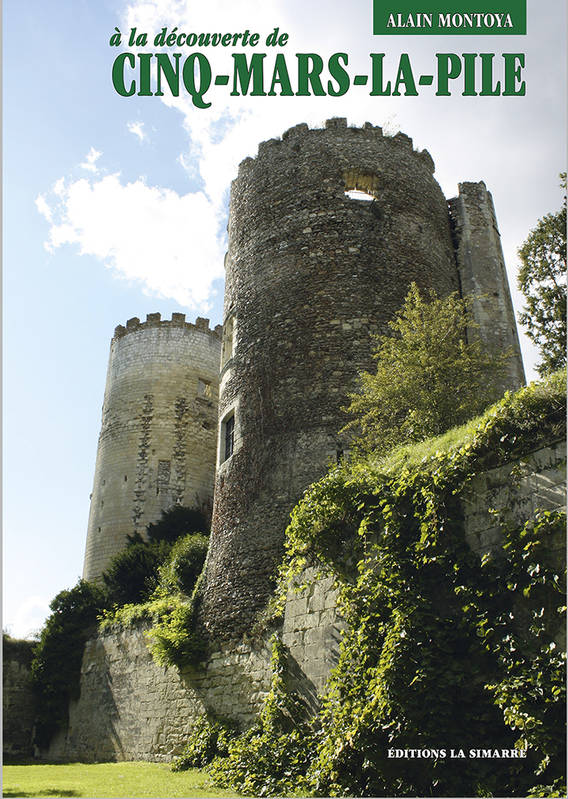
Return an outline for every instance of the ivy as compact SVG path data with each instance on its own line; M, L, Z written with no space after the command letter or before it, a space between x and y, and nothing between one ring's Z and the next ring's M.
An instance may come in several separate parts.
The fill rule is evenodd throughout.
M565 608L564 581L557 547L563 539L565 514L543 510L525 525L512 525L506 513L494 517L501 526L501 543L480 561L466 541L459 495L476 474L511 461L565 434L565 387L561 373L506 397L469 425L414 447L402 447L383 459L369 458L338 466L309 490L294 512L287 533L287 554L280 571L279 602L306 566L317 564L335 576L340 612L347 623L338 660L316 719L307 720L299 698L286 687L286 650L278 643L273 685L256 726L230 745L228 757L213 762L212 773L220 783L249 795L290 795L293 791L326 796L558 796L563 789L565 756L565 660L560 644ZM517 750L519 757L500 759L467 757L470 749ZM439 756L399 759L388 755L391 749L436 751ZM450 749L465 751L463 759L449 757Z
M273 636L271 665L273 676L271 686L258 720L255 725L230 743L226 757L217 757L208 770L216 784L252 796L303 796L307 787L305 776L310 760L310 753L317 737L316 722L308 720L305 706L298 694L290 690L286 683L286 650L277 635Z
M212 762L215 756L223 757L228 755L231 740L237 736L237 724L229 719L223 719L204 714L197 719L192 731L190 739L183 751L173 762L171 767L173 771L182 771L192 768L202 768Z
M99 626L101 630L125 629L132 626L141 625L148 627L145 633L154 661L161 666L174 666L180 669L197 665L206 659L207 649L205 638L201 633L197 618L197 582L191 598L179 592L171 594L158 592L152 600L142 604L131 604L103 612Z

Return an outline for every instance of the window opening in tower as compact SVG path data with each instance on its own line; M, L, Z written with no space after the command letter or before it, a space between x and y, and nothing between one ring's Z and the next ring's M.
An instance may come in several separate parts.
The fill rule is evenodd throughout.
M232 456L234 449L234 436L235 418L233 414L226 420L225 425L225 455L224 460L226 460Z

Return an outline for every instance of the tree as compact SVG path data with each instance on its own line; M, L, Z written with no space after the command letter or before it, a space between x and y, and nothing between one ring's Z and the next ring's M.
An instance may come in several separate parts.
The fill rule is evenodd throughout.
M209 526L203 512L199 509L179 505L175 505L166 511L162 511L160 519L154 523L150 523L147 528L149 540L158 541L164 540L172 543L182 536L191 533L209 533Z
M562 208L556 213L550 213L541 218L518 252L521 260L521 266L518 277L518 286L526 298L526 308L519 316L519 320L526 328L527 334L539 348L542 361L536 369L541 376L566 366L566 345L567 341L566 320L566 222L567 218L566 195L564 195ZM566 190L566 172L561 177L561 186Z
M469 316L471 298L461 299L455 294L439 299L432 290L428 298L423 298L414 282L399 313L389 324L393 335L376 336L377 343L373 356L377 361L376 374L364 372L360 375L360 391L350 395L351 404L346 410L355 417L343 430L355 428L358 432L354 447L364 452L385 453L398 444L437 435L478 415L492 402L499 398L500 393L495 380L511 353L491 353L473 333L477 326Z
M163 541L144 541L140 535L130 536L127 547L115 556L102 576L109 605L117 605L134 604L147 601L156 587L158 580L158 569L167 557L171 548L171 543Z
M81 580L73 588L59 592L50 604L51 613L44 625L35 651L31 669L38 702L38 716L36 724L36 743L42 748L46 747L55 731L66 725L69 700L78 698L81 665L85 641L96 628L97 617L105 607L105 599L102 589L96 585Z

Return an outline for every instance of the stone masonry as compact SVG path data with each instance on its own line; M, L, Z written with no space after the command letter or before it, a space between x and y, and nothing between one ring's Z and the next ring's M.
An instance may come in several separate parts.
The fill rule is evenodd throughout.
M246 727L252 723L270 686L270 630L259 643L243 640L239 644L219 647L202 669L180 673L175 668L163 668L154 663L144 637L144 627L103 633L88 641L83 657L80 698L70 706L68 731L56 738L47 754L50 759L75 760L169 760L178 754L189 736L193 724L205 712L231 717ZM480 556L499 541L498 519L520 524L533 517L536 508L565 508L566 442L558 442L474 477L462 495L467 541ZM308 569L298 580L301 590L289 589L283 621L279 631L288 654L288 670L309 706L316 703L337 660L343 623L336 611L336 594L330 577L317 578L314 569ZM551 542L551 556L565 562L565 541Z
M4 755L21 758L30 757L33 753L32 739L35 716L35 699L31 679L31 666L33 642L13 639L3 634L3 687L2 696L3 748Z
M249 629L272 591L271 573L279 560L289 513L307 487L349 448L349 439L338 431L346 424L347 394L357 388L359 371L373 369L372 334L388 333L388 322L401 306L411 283L444 296L463 287L466 294L480 289L490 295L473 307L481 333L491 348L511 350L513 366L501 381L503 390L521 387L524 378L492 202L483 184L463 184L458 200L447 202L433 176L434 165L427 151L415 151L408 135L384 136L381 129L368 123L361 128L348 128L345 119L332 119L320 130L298 125L277 138L260 144L257 158L243 160L231 192L228 253L226 259L225 316L220 395L220 429L211 543L205 571L202 620L214 640L236 640Z
M116 329L111 345L89 521L83 577L88 580L99 578L113 557L125 547L128 535L138 532L143 535L148 524L157 520L161 512L176 504L201 507L207 514L211 514L214 480L221 328L210 330L208 320L198 318L195 324L187 323L184 314L174 313L171 320L162 321L159 314L150 314L142 324L136 317Z

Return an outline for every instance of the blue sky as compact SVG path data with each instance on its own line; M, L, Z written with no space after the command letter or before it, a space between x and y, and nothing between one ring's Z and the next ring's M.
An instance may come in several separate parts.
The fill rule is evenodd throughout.
M4 223L4 626L20 637L39 629L55 593L74 584L81 573L109 344L114 327L130 317L158 311L168 318L174 310L209 317L214 325L222 321L222 284L228 190L240 159L255 153L258 143L303 120L316 127L330 116L346 116L353 125L369 120L393 133L401 129L432 154L437 167L436 176L448 198L456 194L459 181L483 179L493 193L511 282L517 267L516 250L539 216L560 206L557 174L565 168L565 5L563 0L548 0L546 19L537 0L529 0L527 37L371 37L371 0L343 3L338 0L211 0L206 5L187 0L132 2L89 0L4 0ZM212 108L198 111L187 97L119 97L111 83L111 65L119 50L108 45L115 26L124 32L133 25L154 35L165 25L187 31L259 31L264 38L277 25L291 35L285 52L292 65L294 52L349 53L351 66L366 70L369 52L385 52L388 66L395 71L400 52L409 52L416 71L426 71L439 49L460 52L527 52L526 98L436 98L428 91L419 97L372 98L354 86L344 98L231 98L227 91L211 91ZM227 69L228 52L209 50L212 66ZM535 353L523 339L525 363L530 377Z

